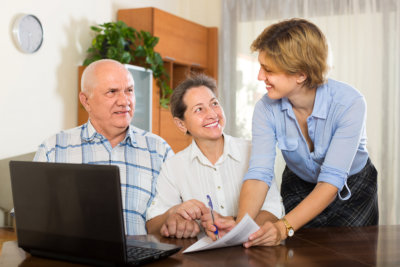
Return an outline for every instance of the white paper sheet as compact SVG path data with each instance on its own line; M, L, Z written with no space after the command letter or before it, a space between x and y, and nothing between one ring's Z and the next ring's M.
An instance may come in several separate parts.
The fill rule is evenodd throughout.
M192 252L219 248L240 245L248 240L248 237L259 229L259 227L247 213L240 222L240 223L236 225L233 229L221 238L213 242L210 237L206 236L200 239L195 243L182 252L185 253Z

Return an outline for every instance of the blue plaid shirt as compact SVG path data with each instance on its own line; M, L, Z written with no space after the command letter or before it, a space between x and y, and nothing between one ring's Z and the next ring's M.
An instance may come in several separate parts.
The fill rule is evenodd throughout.
M44 141L40 146L33 161L55 162L117 165L120 170L121 188L126 235L137 235L146 234L145 223L146 213L147 207L149 207L155 195L155 188L156 182L162 163L168 158L174 154L170 146L160 137L130 125L127 132L126 136L122 142L113 148L107 139L102 135L97 132L89 121L89 122L81 126L61 132Z

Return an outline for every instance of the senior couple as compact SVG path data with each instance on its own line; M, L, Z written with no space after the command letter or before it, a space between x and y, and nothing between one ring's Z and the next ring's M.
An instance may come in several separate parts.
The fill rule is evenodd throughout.
M368 156L365 131L366 117L365 99L357 90L346 84L326 78L328 49L326 39L317 26L303 19L291 19L274 24L266 28L251 45L252 50L259 52L258 58L260 65L258 80L265 82L267 92L256 104L253 117L253 145L248 141L227 135L223 131L226 122L224 112L217 98L215 81L205 75L195 75L188 78L175 88L171 98L171 111L176 125L182 133L194 137L190 146L175 155L168 144L161 138L130 125L135 107L134 81L129 72L118 62L111 60L99 60L88 66L83 73L80 100L89 114L89 122L76 128L60 132L41 144L35 157L36 161L100 164L110 164L119 166L121 177L121 187L126 234L131 235L158 233L165 237L185 238L194 237L204 228L208 235L215 240L214 230L217 225L220 237L234 227L247 213L260 225L260 229L251 235L244 246L267 245L277 245L302 227L374 225L378 223L377 190L377 173ZM281 150L287 165L282 176L281 194L279 194L273 175L276 144ZM211 197L214 207L214 224L211 219L207 196Z

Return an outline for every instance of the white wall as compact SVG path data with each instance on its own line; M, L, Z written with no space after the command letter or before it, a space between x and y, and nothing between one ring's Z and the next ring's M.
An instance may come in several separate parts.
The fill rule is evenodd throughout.
M0 70L0 159L36 151L38 145L47 137L63 129L75 127L77 123L77 68L83 61L93 36L90 30L90 26L116 20L117 9L145 7L152 6L203 25L219 27L221 15L220 0L204 0L200 1L184 0L71 0L67 1L41 0L32 1L28 0L7 1L1 5L0 14L0 33L2 37L0 44L1 63ZM41 21L44 29L44 41L40 50L33 54L26 54L19 52L13 42L12 35L12 26L16 16L22 13L28 13L36 15Z

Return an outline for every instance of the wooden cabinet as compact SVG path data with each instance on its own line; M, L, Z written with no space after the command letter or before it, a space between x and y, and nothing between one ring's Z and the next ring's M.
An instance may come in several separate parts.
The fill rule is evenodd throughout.
M117 19L123 21L129 26L139 30L144 30L149 32L153 35L159 37L159 42L155 48L161 55L165 59L170 59L171 61L197 67L204 70L213 77L217 76L218 55L217 38L217 28L213 27L206 27L155 8L139 8L137 9L124 9L118 10Z
M117 19L123 21L129 26L139 30L144 30L160 38L155 50L160 53L165 63L165 67L170 75L170 87L174 88L191 73L196 72L203 72L217 80L218 73L218 29L215 27L206 27L155 8L138 8L136 9L124 9L118 10ZM179 131L173 122L172 116L169 110L161 108L159 104L153 101L153 133L157 134L164 138L171 146L176 153L181 150L191 143L191 138ZM155 84L153 96L159 96L159 89Z
M170 76L170 87L174 88L191 73L203 72L217 80L218 72L218 29L215 27L206 27L155 8L150 8L127 9L118 10L117 19L124 21L127 25L136 29L150 32L151 34L160 38L155 50L160 53L164 61L164 66ZM185 148L191 142L191 138L178 130L174 123L169 109L162 108L159 103L159 88L154 80L153 85L152 132L164 138L171 146L175 153ZM87 116L84 112L78 112L78 116L86 115L84 119L78 118L79 123L87 121ZM83 108L79 103L79 109Z

